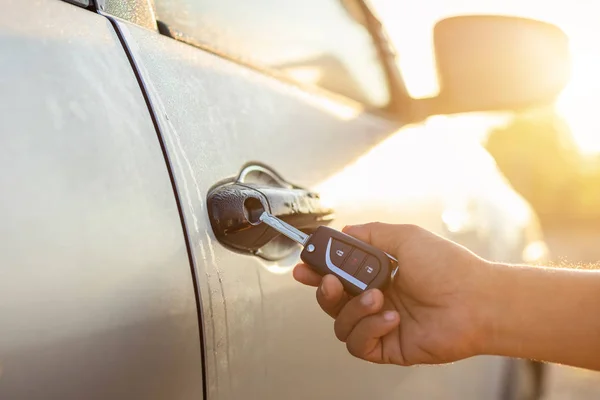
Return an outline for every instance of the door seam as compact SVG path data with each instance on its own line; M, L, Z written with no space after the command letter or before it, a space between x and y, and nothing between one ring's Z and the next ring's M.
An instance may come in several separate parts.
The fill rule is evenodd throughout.
M167 150L167 147L151 100L147 89L136 62L121 30L115 18L109 15L103 13L99 13L111 23L127 57L135 77L137 81L151 118L164 159L171 184L183 232L184 238L195 296L201 355L202 381L202 388L203 398L208 400L207 377L204 330L204 319L202 312L200 291L191 244L187 226L184 216L183 209L177 187L175 176Z

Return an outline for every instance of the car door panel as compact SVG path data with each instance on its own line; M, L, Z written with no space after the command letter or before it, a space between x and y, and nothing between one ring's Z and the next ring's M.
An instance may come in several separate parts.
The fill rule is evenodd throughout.
M410 398L439 398L439 387L432 389L432 382L443 388L443 397L449 393L456 398L490 398L498 387L499 363L489 358L477 358L445 367L404 369L375 366L353 359L333 336L330 319L317 309L312 290L295 283L290 275L298 253L275 262L233 252L219 244L211 231L205 201L209 189L222 179L235 176L245 164L256 161L269 165L286 179L309 188L328 186L332 194L340 182L353 182L347 178L337 179L361 168L361 155L377 153L373 146L396 131L397 126L388 121L360 111L356 104L305 91L199 49L119 20L118 26L135 62L150 99L171 161L189 232L192 254L197 272L204 322L208 396L215 399L264 398L397 398L408 393ZM386 217L418 223L440 232L440 207L433 208L436 199L419 205L419 199L432 198L431 189L394 206L388 204L383 213L377 204L367 203L365 195L372 188L363 174L354 187L357 197L336 198L341 213L333 224L338 228L358 220L375 220ZM427 143L412 136L415 145L407 151L426 148ZM387 168L407 153L402 153L386 161ZM470 375L468 388L458 378L464 374ZM396 199L403 194L395 190ZM393 208L399 212L392 218ZM367 172L377 173L376 167Z
M213 391L220 396L257 389L255 398L259 398L264 385L257 384L256 377L248 372L248 365L269 367L268 353L271 333L294 331L289 325L273 329L269 324L279 324L280 318L264 318L286 312L283 298L270 303L277 305L273 313L264 312L265 302L260 293L262 281L273 274L262 272L264 263L255 258L239 256L215 243L204 202L207 192L215 182L237 174L242 166L253 159L278 167L278 172L302 182L313 175L326 173L326 168L333 169L328 160L315 158L310 153L314 144L302 139L301 131L312 137L320 137L319 143L326 146L335 140L331 136L336 117L303 100L304 93L282 86L275 80L250 71L189 46L124 23L118 22L135 59L149 93L172 161L188 222L203 301L206 335L209 394L214 383ZM278 286L277 291L293 290L289 297L294 300L298 285L287 285L276 279L263 285L263 296ZM286 118L297 113L309 114L302 127L286 124ZM365 147L377 138L357 131L355 144ZM298 164L289 162L289 151L272 151L273 146L283 149L295 149L305 156L294 157ZM351 154L352 146L348 146L350 154L337 153L342 165L357 154ZM291 283L289 274L292 259L284 260L287 284ZM283 92L280 98L268 96L270 86ZM346 133L337 129L337 135L342 141ZM346 108L333 103L330 107ZM286 89L296 93L290 97ZM234 92L222 89L233 87Z
M30 2L4 0L0 17L0 108L3 112L0 121L0 283L0 399L203 399L201 349L195 295L183 230L167 168L153 124L138 83L115 31L106 18L64 2L49 0Z

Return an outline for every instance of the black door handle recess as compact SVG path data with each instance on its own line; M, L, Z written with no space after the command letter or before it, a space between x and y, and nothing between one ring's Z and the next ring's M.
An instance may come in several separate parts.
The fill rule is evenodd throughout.
M243 169L236 179L221 183L209 192L207 198L208 214L213 231L218 241L229 248L243 253L258 254L261 249L278 237L291 249L295 247L294 243L258 220L263 211L267 211L295 227L307 233L314 231L318 226L328 224L333 218L333 210L323 206L318 194L286 182L277 174L265 166L254 164ZM284 256L286 252L278 251L279 256ZM271 255L264 258L281 258Z

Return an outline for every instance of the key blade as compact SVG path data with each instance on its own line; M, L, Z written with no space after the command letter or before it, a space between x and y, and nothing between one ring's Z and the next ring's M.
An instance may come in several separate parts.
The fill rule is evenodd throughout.
M272 215L265 211L261 215L259 219L280 233L300 244L304 246L308 240L309 236L278 218Z

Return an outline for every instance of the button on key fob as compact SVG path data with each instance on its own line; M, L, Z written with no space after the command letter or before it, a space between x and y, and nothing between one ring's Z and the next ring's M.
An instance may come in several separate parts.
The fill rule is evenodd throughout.
M368 289L374 288L383 289L389 283L392 271L397 268L397 260L386 253L368 244L334 229L324 226L319 226L311 236L302 232L278 218L265 211L260 217L260 220L279 232L305 247L300 255L301 259L320 275L334 274L339 278L347 292L353 295L357 295Z

